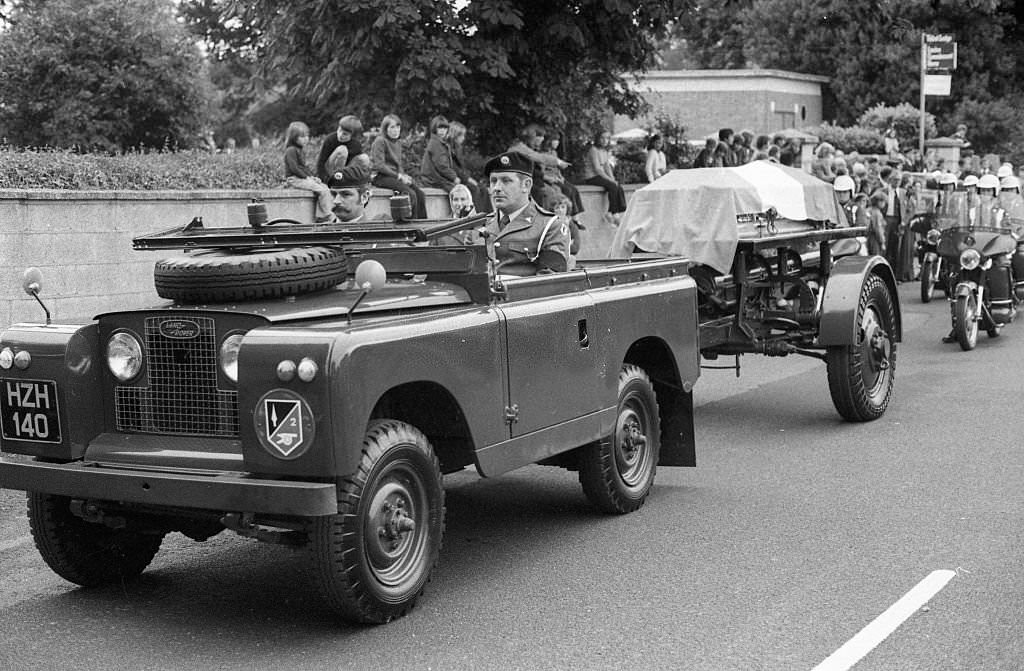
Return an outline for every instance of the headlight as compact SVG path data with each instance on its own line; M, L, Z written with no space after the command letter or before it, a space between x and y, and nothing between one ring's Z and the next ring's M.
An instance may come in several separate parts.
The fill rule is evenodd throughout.
M972 270L978 267L981 261L981 255L976 249L970 248L963 251L960 256L960 263L962 268L966 270Z
M14 359L14 352L9 348L0 349L0 369L8 370L12 367Z
M941 238L941 231L937 229L930 229L926 234L926 239L929 244L937 245Z
M221 345L219 352L219 356L220 366L225 375L234 382L237 382L238 368L238 355L244 334L238 333L234 333L225 338Z
M108 368L115 377L122 382L131 380L138 375L142 367L142 347L140 342L133 334L124 331L113 334L107 344L107 360Z

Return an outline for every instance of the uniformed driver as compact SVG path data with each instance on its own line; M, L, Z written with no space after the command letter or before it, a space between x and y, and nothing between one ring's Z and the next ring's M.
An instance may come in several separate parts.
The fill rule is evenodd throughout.
M508 152L488 159L484 171L489 181L490 194L495 207L495 216L487 225L489 246L497 263L496 271L506 275L525 276L566 270L570 243L569 228L551 213L542 209L531 200L530 194L533 183L533 162L517 152Z

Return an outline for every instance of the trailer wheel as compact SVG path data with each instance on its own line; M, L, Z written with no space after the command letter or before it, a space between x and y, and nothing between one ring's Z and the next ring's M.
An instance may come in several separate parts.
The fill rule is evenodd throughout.
M286 249L260 250L202 250L157 261L154 269L154 283L159 296L177 301L199 303L250 300L288 296L329 288L345 281L347 270L346 257L341 249L330 247L299 247Z
M338 484L338 513L317 519L311 530L309 545L314 581L330 607L344 619L361 624L385 623L408 612L422 593L438 560L444 529L444 495L438 459L425 436L415 428L402 422L388 420L372 423L363 440L361 463L355 473Z
M857 313L856 343L849 345L829 347L826 354L829 388L834 405L841 416L848 421L864 422L876 419L884 413L890 400L894 384L897 344L892 337L896 323L895 305L887 286L878 275L870 274L862 285Z
M969 351L973 349L977 343L979 327L977 316L977 301L973 294L958 296L953 307L954 335L962 350Z
M651 381L644 370L634 365L625 365L619 373L617 415L613 436L581 447L579 478L585 494L592 504L604 512L618 514L635 511L643 505L653 484L660 450L660 431L657 401Z
M164 533L144 533L110 528L101 524L88 522L75 515L71 510L71 498L34 492L29 492L27 510L32 535L36 546L42 557L52 570L64 579L85 587L92 587L137 577L144 571L159 550Z

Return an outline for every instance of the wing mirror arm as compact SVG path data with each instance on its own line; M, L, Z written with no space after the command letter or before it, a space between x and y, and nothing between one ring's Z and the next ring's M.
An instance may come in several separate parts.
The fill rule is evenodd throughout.
M42 286L42 273L38 268L32 267L26 270L23 276L23 288L26 293L30 295L37 301L44 311L46 319L46 325L51 325L51 313L43 302L39 296Z

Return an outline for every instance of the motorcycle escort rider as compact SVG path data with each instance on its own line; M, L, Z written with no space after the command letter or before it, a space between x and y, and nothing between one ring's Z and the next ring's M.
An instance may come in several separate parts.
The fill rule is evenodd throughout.
M1004 220L1006 213L1000 202L1000 178L990 173L979 178L977 205L969 209L967 226L971 229L997 229L1005 227ZM1010 269L1011 264L1010 253L991 257L992 268L988 273L987 289L991 312L998 325L1011 320L1014 311ZM945 343L957 342L955 325L950 333L941 340ZM956 302L950 303L954 323L956 318L954 313Z

